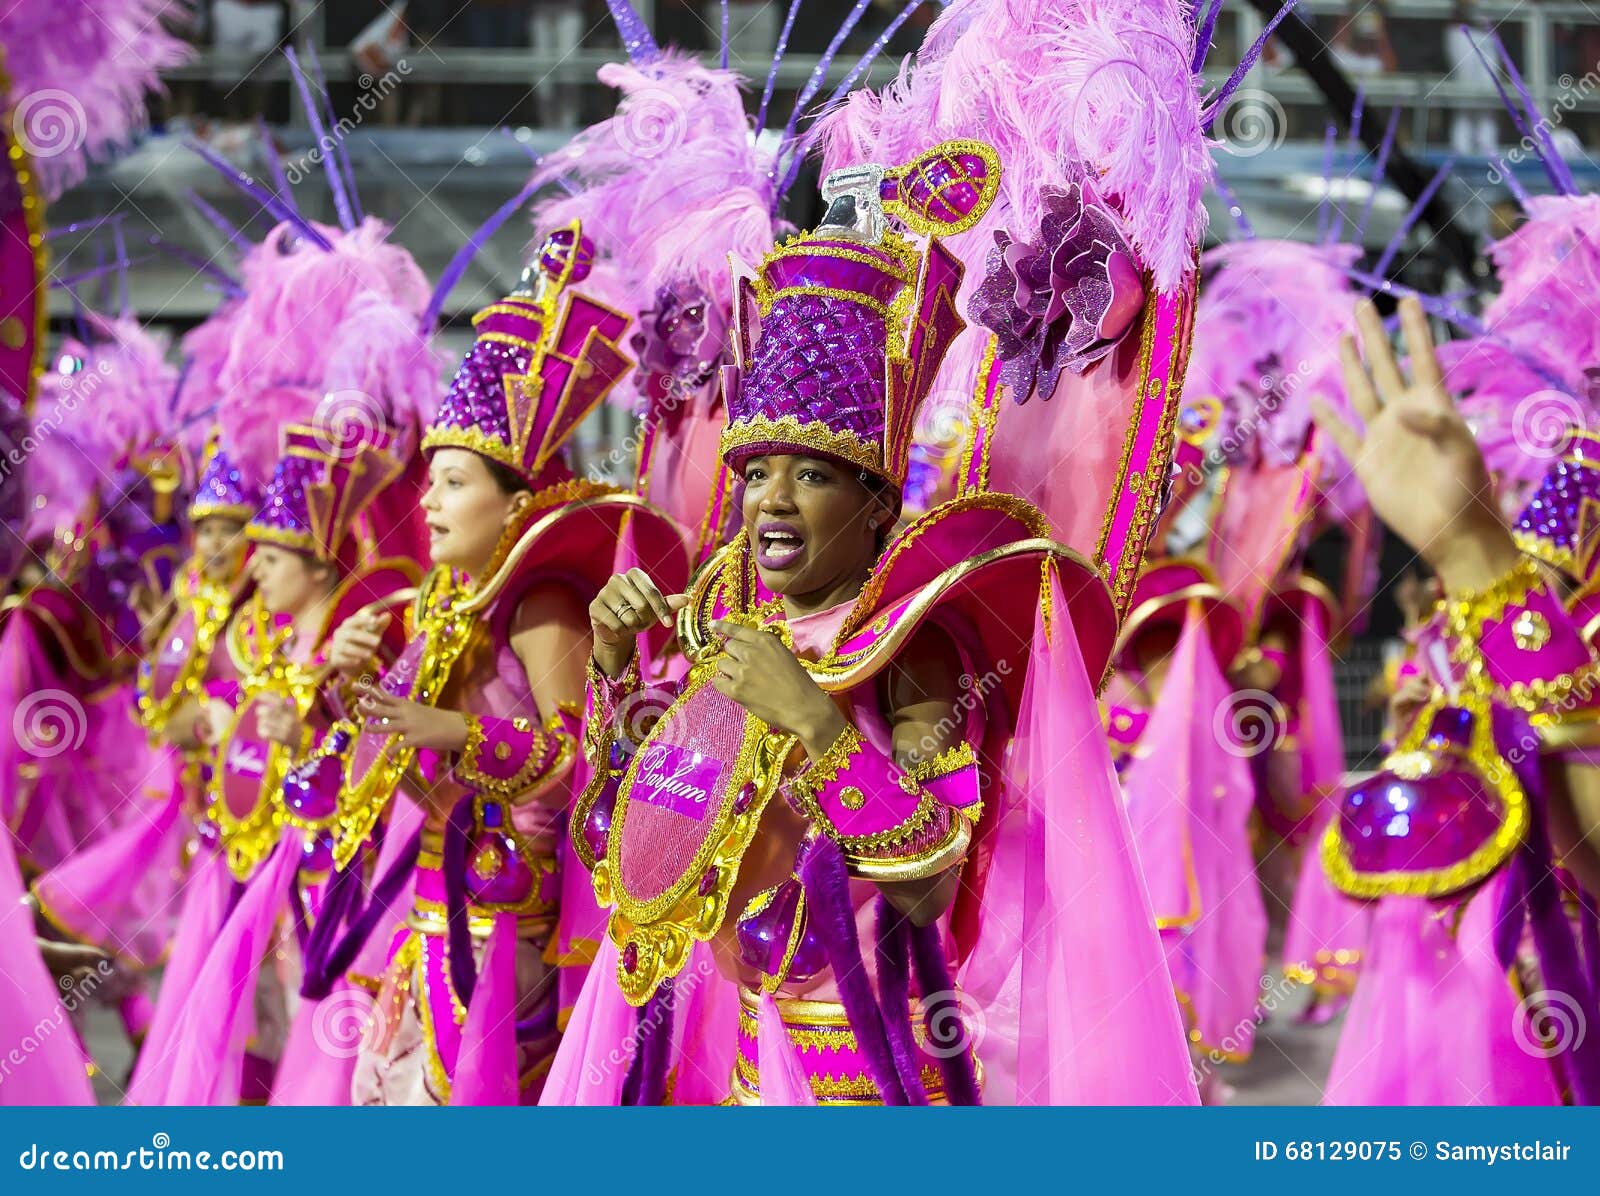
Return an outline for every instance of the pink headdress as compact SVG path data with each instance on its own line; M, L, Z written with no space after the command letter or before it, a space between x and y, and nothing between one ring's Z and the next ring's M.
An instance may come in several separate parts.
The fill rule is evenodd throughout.
M51 199L84 176L88 162L122 146L145 122L144 95L159 88L159 73L184 61L192 53L189 45L169 32L168 26L190 20L188 0L24 0L0 6L0 79L10 75L3 101L20 147L29 155L46 197Z
M1049 514L1058 538L1103 564L1124 611L1169 467L1198 248L1206 219L1201 197L1213 171L1204 131L1209 117L1195 76L1210 29L1196 33L1188 5L1174 0L1072 0L1044 5L1014 0L955 0L932 25L921 53L882 94L855 93L819 123L826 170L867 162L905 162L941 140L976 135L996 149L1002 169L998 198L983 219L944 243L971 265L956 304L970 323L945 358L932 406L970 405L977 433L961 488L1011 489ZM1004 388L1024 406L997 407Z
M184 349L191 359L184 406L198 409L213 403L224 440L250 484L264 485L277 459L281 429L291 424L317 422L353 431L388 429L394 434L393 452L404 461L414 451L420 430L435 409L441 364L422 329L420 317L429 304L431 288L409 252L386 241L386 227L370 217L348 232L319 225L310 226L327 242L324 249L293 223L280 224L247 253L240 270L245 293L184 338Z

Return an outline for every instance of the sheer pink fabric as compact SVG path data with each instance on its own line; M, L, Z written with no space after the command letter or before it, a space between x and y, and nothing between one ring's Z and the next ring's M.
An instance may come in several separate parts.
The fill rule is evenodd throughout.
M1067 608L1058 578L1052 575L1051 592L1056 619L1048 636L1042 619L1035 632L1017 734L1010 746L997 830L983 897L978 941L960 973L961 986L981 1015L974 1020L988 1103L1085 1104L1196 1104L1198 1098L1177 1006L1091 686L1072 631L1061 622Z
M0 1039L17 1053L0 1061L0 1106L39 1105L92 1105L94 1101L86 1066L87 1058L59 997L59 991L38 953L32 913L24 903L21 876L9 836L0 829Z
M286 895L302 860L303 832L285 832L275 852L260 867L212 943L191 987L180 995L183 1009L172 1019L170 1037L156 1038L153 1027L128 1094L128 1103L144 1105L224 1105L238 1103L246 1042L253 1023L253 1003L258 975L288 906Z
M1342 795L1344 748L1326 626L1327 614L1321 603L1309 603L1300 639L1300 666L1303 681L1299 740L1304 781L1318 796L1285 935L1283 953L1284 963L1313 971L1330 967L1338 957L1341 970L1354 972L1367 937L1371 913L1368 903L1356 901L1335 890L1322 868L1319 847L1327 825L1337 813Z
M302 1000L289 1030L269 1102L273 1105L322 1106L351 1104L354 1069L367 1021L374 1015L375 1002L371 992L340 977L321 1001ZM408 881L389 905L389 916L382 918L356 958L350 972L367 977L383 974L394 929L412 905L413 887ZM396 794L383 846L369 881L384 875L423 820L422 808L402 794Z
M1417 898L1389 897L1378 901L1359 984L1347 1015L1323 1099L1329 1105L1552 1105L1561 1103L1550 1065L1535 1048L1539 1040L1495 955L1492 927L1505 882L1503 871L1472 896L1454 932L1455 905Z
M467 1013L449 1100L451 1106L519 1105L520 1101L516 1032L517 981L515 963L517 922L515 913L497 913L494 925L479 964L477 982Z
M183 843L189 822L181 816L184 788L175 778L176 766L169 754L165 762L169 793L164 801L129 800L122 824L72 855L34 882L34 891L52 922L77 939L97 945L137 967L146 969L158 963L174 931L181 894L178 879Z
M622 1088L636 1043L637 1011L627 1004L615 979L619 953L609 938L604 938L577 1000L538 1101L541 1105L612 1106L620 1104Z
M774 998L765 992L761 997L757 1023L757 1046L759 1057L761 1102L766 1106L815 1106L817 1102L806 1069L797 1056L795 1047L790 1040Z

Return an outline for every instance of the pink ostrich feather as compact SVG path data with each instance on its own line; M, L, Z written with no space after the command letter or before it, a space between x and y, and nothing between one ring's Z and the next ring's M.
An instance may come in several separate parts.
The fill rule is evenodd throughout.
M1042 5L1029 0L956 0L935 22L917 59L879 97L853 96L819 121L825 171L869 160L895 166L946 138L975 136L996 148L1002 162L1001 200L969 238L986 249L996 227L1027 236L1039 225L1041 188L1066 185L1079 163L1089 168L1100 191L1110 199L1158 289L1173 290L1188 276L1207 221L1202 196L1214 170L1202 130L1201 95L1190 65L1194 35L1187 5L1174 0L1070 0Z
M817 122L824 172L865 162L899 166L947 138L977 138L996 149L1003 169L997 201L971 230L945 239L952 252L969 265L957 303L962 312L985 274L982 267L1000 229L1027 240L1039 231L1042 188L1063 186L1087 165L1158 290L1176 289L1190 277L1207 222L1202 197L1214 169L1201 125L1201 95L1190 65L1195 34L1186 5L1175 0L955 0L934 22L917 57L880 93L854 92ZM941 372L941 387L970 395L980 372L990 334L971 324L950 349Z
M1337 355L1339 336L1353 328L1357 290L1343 270L1359 257L1359 247L1270 240L1253 240L1220 245L1201 257L1203 279L1185 387L1188 396L1216 396L1223 404L1224 417L1219 439L1225 453L1236 462L1263 459L1276 466L1292 463L1304 452L1311 429L1310 399L1322 398L1340 412L1347 409Z
M11 109L19 138L28 149L47 200L83 178L89 162L121 148L146 122L145 99L148 92L160 90L159 73L188 59L192 48L168 29L186 23L192 18L190 0L14 0L0 7L0 42L11 87L4 104Z
M775 237L772 209L775 161L773 152L755 143L744 108L740 76L733 71L708 69L687 55L669 51L648 64L607 64L597 73L600 81L621 91L617 114L582 131L563 148L541 159L532 177L541 184L561 183L564 190L533 206L534 225L538 235L580 218L602 261L611 264L640 306L648 306L658 288L692 283L716 299L731 293L729 254L753 262L769 251Z
M276 460L281 430L288 423L313 421L326 395L341 405L344 419L387 424L402 434L401 453L408 453L437 400L442 364L418 324L431 295L427 280L409 252L386 241L387 227L370 217L350 232L317 226L333 247L326 251L300 238L291 224L280 224L247 254L240 270L246 293L189 334L183 345L192 362L183 406L197 411L215 403L217 423L241 470L257 485L264 485Z
M127 318L111 319L91 316L92 345L68 337L61 346L57 367L42 374L33 414L33 450L26 465L28 485L35 498L28 525L29 539L69 530L101 483L135 456L152 450L166 441L171 431L170 408L179 370L167 359L168 339ZM79 368L62 369L64 363L82 363Z

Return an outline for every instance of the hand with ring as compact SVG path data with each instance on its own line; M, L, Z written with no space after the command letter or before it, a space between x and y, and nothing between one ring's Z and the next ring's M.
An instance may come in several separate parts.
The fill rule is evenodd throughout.
M687 594L663 595L643 569L637 567L612 576L589 606L595 664L605 675L615 678L625 671L635 652L637 636L657 625L671 627L677 611L688 604Z

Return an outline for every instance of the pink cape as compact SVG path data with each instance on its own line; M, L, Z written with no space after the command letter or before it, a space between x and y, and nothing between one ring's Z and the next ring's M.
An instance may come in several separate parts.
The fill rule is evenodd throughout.
M327 996L318 1001L302 999L291 1024L268 1104L292 1106L341 1106L351 1104L354 1073L365 1028L375 1010L375 999L371 993L340 976ZM359 952L350 972L369 977L381 975L386 965L394 922L402 922L412 903L413 885L408 881L388 906L393 920L382 920ZM421 806L397 794L383 844L371 877L382 877L424 819Z
M77 852L34 881L33 891L51 922L76 939L99 946L135 968L148 969L158 964L176 927L181 852L189 820L182 816L184 789L175 761L168 752L169 792L164 801L129 801L124 823Z
M262 864L211 944L191 986L175 995L165 990L127 1095L128 1103L143 1105L225 1105L238 1103L242 1082L246 1041L252 1028L257 978L287 905L286 895L302 860L303 833L286 831L272 855ZM175 996L181 1007L174 1017L162 1019L163 1006ZM157 1038L158 1024L165 1033Z
M0 832L0 962L0 1039L12 1053L0 1059L0 1106L41 1105L91 1105L95 1103L88 1076L87 1058L59 997L59 990L39 956L31 911L24 903L21 876L8 834Z
M1177 911L1161 927L1169 966L1192 1038L1224 1061L1237 1061L1248 1055L1253 1043L1268 923L1247 832L1254 794L1251 770L1227 737L1232 695L1213 658L1204 622L1191 617L1185 627L1146 730L1139 757L1125 776L1130 814L1138 825L1147 805L1182 820L1182 832L1168 829L1138 843L1147 873L1160 877L1170 903L1157 912Z
M983 899L978 943L960 972L961 987L980 1009L978 1053L984 1067L984 1101L993 1104L1198 1104L1198 1095L1179 1014L1092 687L1070 626L1059 579L1052 570L1051 593L1056 619L1048 634L1042 618L1036 626L1024 691Z
M1371 907L1337 891L1322 868L1319 849L1324 829L1337 813L1341 799L1344 753L1330 653L1326 636L1326 612L1321 603L1308 603L1301 633L1300 662L1303 685L1299 738L1304 783L1317 795L1317 807L1313 816L1284 938L1283 965L1302 977L1316 972L1325 988L1337 969L1340 990L1353 985L1371 919Z
M465 1021L448 1103L453 1106L517 1106L520 1102L518 1051L515 1033L517 996L516 957L516 915L506 912L497 914L481 960L476 984Z
M1550 1063L1535 1051L1538 1038L1495 955L1492 928L1505 883L1503 870L1471 897L1454 936L1449 931L1456 907L1419 898L1387 897L1377 902L1361 979L1348 1012L1323 1098L1328 1105L1553 1105L1561 1103Z

